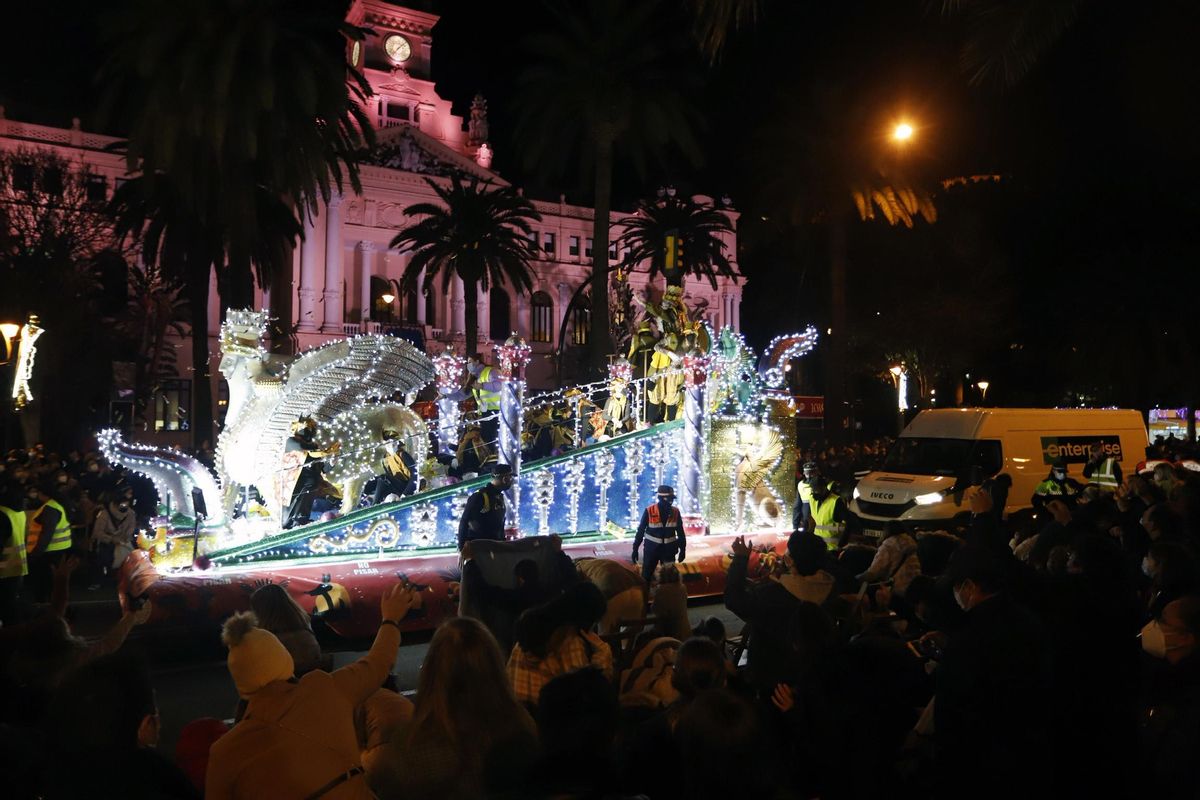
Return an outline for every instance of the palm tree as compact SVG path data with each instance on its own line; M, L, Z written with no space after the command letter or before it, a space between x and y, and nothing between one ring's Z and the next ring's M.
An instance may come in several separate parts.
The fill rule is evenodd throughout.
M1014 86L1031 71L1037 62L1064 34L1076 21L1088 0L941 0L943 13L964 18L965 36L960 53L960 62L971 83L978 84L991 81L1007 87Z
M185 281L193 318L194 428L196 441L211 436L211 391L207 381L207 292L212 270L217 268L226 305L249 306L255 277L264 287L278 271L291 269L291 248L302 231L297 215L314 212L346 180L358 191L357 153L374 141L363 103L370 89L364 78L347 64L349 41L364 34L344 21L349 3L320 0L179 0L166 15L157 0L133 0L109 19L104 32L107 55L100 77L107 89L104 106L108 116L127 125L126 159L130 173L140 173L140 180L119 196L127 235L139 236L138 222L155 227L154 245L146 248L153 258L172 258L163 267Z
M642 202L634 214L619 221L624 230L619 240L628 250L627 262L632 265L648 261L651 280L662 271L668 285L681 286L685 275L707 278L715 290L718 276L736 279L737 275L725 254L726 246L720 235L734 233L728 215L713 207L702 205L689 198L666 195L655 200ZM676 265L671 268L666 265L668 236L674 236L677 258Z
M760 13L763 0L686 0L694 15L693 26L693 35L703 54L712 62L718 61L733 31L755 24Z
M685 97L697 80L685 67L688 53L679 51L674 37L662 37L652 18L659 12L654 3L625 0L590 0L548 6L557 30L532 37L527 44L535 62L520 75L519 120L516 129L526 163L557 177L564 173L569 162L576 161L582 171L590 171L594 203L590 330L591 369L600 371L611 348L608 299L609 267L607 260L615 160L623 154L643 173L648 159L673 144L695 163L701 159L694 133L700 117Z
M423 292L430 292L440 274L442 293L448 293L451 280L456 277L463 281L465 296L465 321L468 356L477 354L478 324L478 292L507 282L517 290L527 292L533 287L528 261L538 256L530 222L542 220L532 203L510 187L493 188L490 181L482 182L475 176L466 184L457 174L445 185L426 177L441 203L418 203L405 208L404 215L424 217L392 239L390 248L413 249L413 256L403 275L402 284L406 291L415 289L424 271Z
M125 313L118 322L118 327L133 345L137 358L137 373L136 388L138 409L142 410L157 390L162 380L176 375L177 357L168 340L169 335L182 339L187 333L185 322L188 318L188 309L181 282L167 275L158 264L133 265L128 271L129 283L129 295Z
M855 218L867 222L881 217L889 224L912 228L918 218L935 223L938 213L922 169L926 166L921 145L916 143L898 149L888 138L885 109L890 107L883 97L855 86L830 82L819 87L809 99L788 94L780 106L787 110L755 151L762 160L758 165L772 209L783 209L789 223L826 226L829 238L831 333L827 334L826 417L832 436L841 437L846 419L847 313L847 228Z

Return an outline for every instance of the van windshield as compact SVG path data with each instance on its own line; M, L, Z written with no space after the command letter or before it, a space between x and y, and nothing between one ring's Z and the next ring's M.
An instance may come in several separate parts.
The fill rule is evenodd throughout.
M974 441L963 439L906 437L898 439L889 451L883 466L884 471L904 474L931 475L957 477L966 470Z

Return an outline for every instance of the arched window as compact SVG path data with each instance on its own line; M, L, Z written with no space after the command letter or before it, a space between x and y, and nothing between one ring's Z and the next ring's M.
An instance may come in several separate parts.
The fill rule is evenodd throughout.
M490 306L490 339L503 342L512 332L510 316L510 307L508 294L503 288L494 286L490 290L489 302Z
M397 299L391 282L386 278L379 276L370 276L370 293L373 307L370 315L378 321L391 322L394 318L395 303Z
M438 326L437 299L435 295L432 291L426 291L422 290L424 293L424 299L426 310L426 324L434 327Z
M532 341L548 343L553 341L553 302L547 293L539 291L533 294L530 302L531 320L530 328Z

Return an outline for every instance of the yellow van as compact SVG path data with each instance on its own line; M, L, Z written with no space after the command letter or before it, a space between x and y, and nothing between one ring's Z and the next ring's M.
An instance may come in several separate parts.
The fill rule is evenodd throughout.
M982 409L938 409L922 411L907 426L889 452L882 470L867 474L857 484L850 507L867 530L880 530L887 521L897 520L928 529L951 525L970 516L967 500L983 480L1005 473L1012 479L1005 514L1029 507L1036 486L1048 476L1052 462L1065 461L1070 476L1086 484L1082 471L1092 445L1098 442L1120 463L1125 476L1146 456L1147 432L1141 413L1135 410L986 408Z

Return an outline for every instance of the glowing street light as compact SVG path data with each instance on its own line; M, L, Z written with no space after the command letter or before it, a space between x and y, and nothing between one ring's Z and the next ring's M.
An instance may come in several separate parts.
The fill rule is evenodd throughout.
M909 142L913 137L915 133L914 127L909 122L900 122L893 127L892 138L895 142L903 144Z
M21 329L20 325L16 323L0 323L0 335L2 335L4 342L4 349L3 360L0 360L0 364L6 364L13 356L13 349Z
M381 295L380 298L385 304L390 306L395 300L395 295L389 292L388 292Z
M976 386L977 385L981 392L981 400L986 400L986 392L990 385L990 381L982 380L977 382Z
M905 412L908 408L907 397L908 384L907 373L904 363L892 365L889 369L897 390L897 436L903 431L905 419Z

